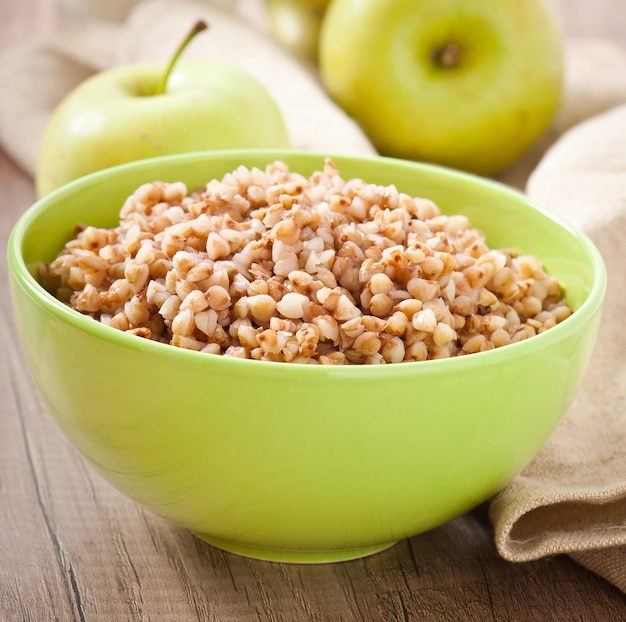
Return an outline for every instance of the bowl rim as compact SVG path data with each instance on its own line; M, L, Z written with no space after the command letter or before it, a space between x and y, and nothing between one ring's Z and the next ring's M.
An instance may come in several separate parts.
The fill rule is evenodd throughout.
M380 155L362 155L327 153L296 149L268 149L256 148L213 151L198 151L160 156L122 164L88 174L72 181L39 198L19 217L10 234L7 245L7 255L10 279L23 288L36 303L65 323L92 336L125 348L186 362L194 362L212 366L218 364L237 372L271 373L277 366L286 374L301 374L304 369L312 373L368 376L374 374L413 374L417 370L434 374L443 367L451 371L460 366L496 364L547 347L571 334L588 322L603 305L607 287L607 271L602 255L587 234L534 201L521 192L499 181L436 164L406 160ZM119 172L137 170L174 161L180 162L222 158L232 159L262 156L275 159L292 157L357 161L361 162L382 161L407 165L417 171L432 172L489 189L497 189L504 194L523 202L565 230L576 239L589 257L593 276L591 287L585 300L573 314L549 330L525 340L487 351L449 358L381 365L322 365L251 360L195 351L135 336L105 325L92 318L73 309L49 293L32 274L21 253L22 244L31 223L53 203L85 187L96 184Z

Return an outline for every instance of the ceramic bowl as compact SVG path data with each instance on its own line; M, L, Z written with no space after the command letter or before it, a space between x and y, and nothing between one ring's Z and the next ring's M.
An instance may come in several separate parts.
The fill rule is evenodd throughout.
M385 365L320 366L244 360L190 351L136 337L103 325L72 310L47 293L35 277L37 263L51 260L69 238L77 222L114 227L122 201L140 184L157 179L200 185L241 165L261 166L280 158L305 175L323 166L324 155L295 152L242 151L186 154L132 163L83 177L38 200L17 222L8 245L11 290L16 322L26 360L45 403L68 439L108 482L141 505L222 549L256 558L288 562L326 562L362 557L449 521L488 499L524 468L538 452L572 402L594 347L606 285L605 268L599 253L587 237L511 189L480 178L434 166L382 158L332 156L344 178L359 177L376 184L395 184L401 191L435 200L444 213L462 213L486 233L490 247L508 247L537 256L562 284L575 313L555 327L530 339L486 352L441 360Z

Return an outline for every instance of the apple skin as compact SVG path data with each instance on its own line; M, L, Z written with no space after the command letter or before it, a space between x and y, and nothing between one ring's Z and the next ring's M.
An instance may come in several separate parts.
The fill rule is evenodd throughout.
M109 69L94 75L70 92L53 112L42 137L35 179L37 194L41 196L70 181L91 172L126 162L162 155L194 151L236 148L289 147L290 141L281 111L263 85L245 71L233 65L204 60L187 60L179 62L169 76L165 93L155 95L166 68L164 63L139 63Z
M265 0L266 14L271 33L283 46L303 60L313 65L317 65L319 35L324 14L330 0Z
M563 84L563 46L561 34L548 7L540 0L333 0L326 12L320 34L320 72L323 84L330 96L352 116L382 155L432 162L486 176L502 171L524 153L546 129L560 103Z

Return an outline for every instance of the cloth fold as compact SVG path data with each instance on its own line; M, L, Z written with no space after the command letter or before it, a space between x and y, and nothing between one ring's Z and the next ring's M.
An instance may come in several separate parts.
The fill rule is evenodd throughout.
M602 321L595 350L588 369L571 408L532 463L491 501L490 509L498 552L509 561L525 561L565 552L578 562L604 577L626 592L626 357L626 333L622 322L626 312L626 273L623 268L623 241L626 235L626 105L622 105L582 122L568 131L550 148L529 178L526 192L531 198L588 234L601 252L607 268L608 286Z
M2 93L0 100L0 144L5 152L23 169L32 175L35 171L41 138L54 108L68 92L93 73L92 67L83 64L68 57L51 43L30 43L5 52L0 58L0 89Z
M595 39L576 39L567 42L565 92L562 107L545 135L520 161L499 177L503 182L526 191L530 197L587 233L598 246L608 267L609 287L603 322L591 364L572 407L533 462L489 502L497 550L504 559L521 562L563 553L626 592L626 361L623 355L626 343L622 320L626 312L626 281L621 264L621 250L626 232L626 49L612 42ZM144 0L138 3L120 25L91 18L65 21L69 28L55 40L22 46L0 54L0 145L27 173L35 174L38 148L46 122L64 94L94 72L113 65L169 57L194 19L202 16L212 24L208 34L193 41L185 56L212 58L238 64L264 82L284 113L294 146L304 149L345 153L374 154L373 147L358 126L326 96L312 68L304 67L264 34L222 7L207 2Z

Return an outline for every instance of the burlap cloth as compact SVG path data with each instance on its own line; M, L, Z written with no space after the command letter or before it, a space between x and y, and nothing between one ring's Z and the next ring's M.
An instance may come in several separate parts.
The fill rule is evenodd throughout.
M603 40L578 40L567 41L565 97L561 108L544 138L499 180L525 190L533 198L591 235L608 265L609 289L603 324L592 362L572 407L533 462L489 502L498 553L507 560L521 562L564 553L626 592L626 334L621 323L626 314L626 277L621 258L626 229L626 49ZM97 70L121 63L169 57L194 19L202 14L211 24L210 36L196 38L185 55L211 57L239 64L258 77L275 97L285 116L294 146L331 152L374 153L374 149L358 127L321 91L314 72L291 58L265 34L259 23L252 23L234 9L215 6L207 0L201 3L143 0L120 23L91 16L65 20L65 30L55 41L33 42L0 54L0 145L26 171L33 174L40 137L52 109L69 89Z

